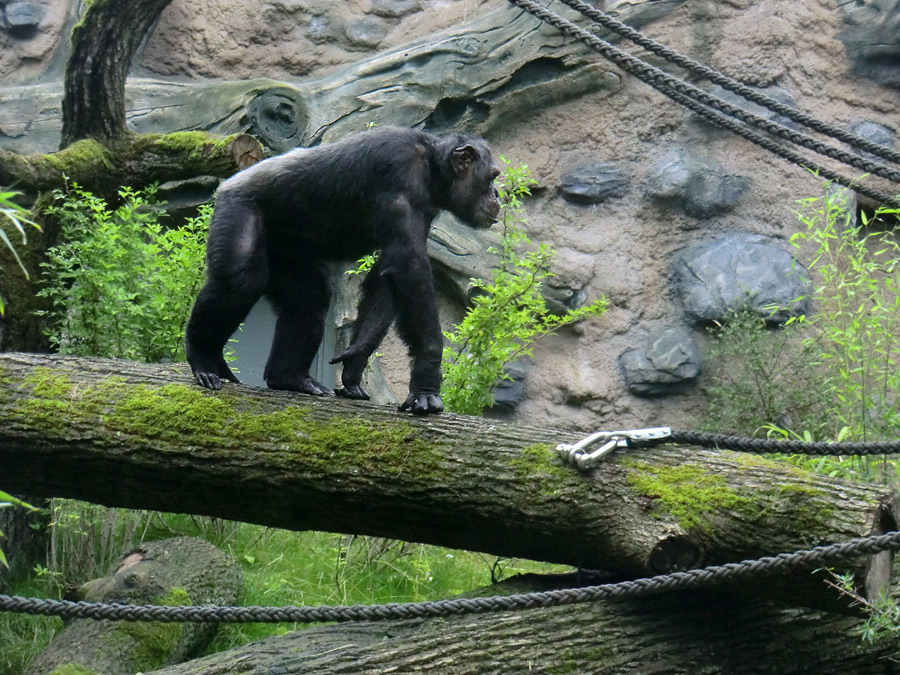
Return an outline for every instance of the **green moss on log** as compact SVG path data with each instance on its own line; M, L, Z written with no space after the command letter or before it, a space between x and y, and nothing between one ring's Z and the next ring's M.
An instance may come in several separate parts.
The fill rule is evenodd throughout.
M74 143L66 148L55 153L42 156L47 163L66 176L75 176L90 175L109 170L112 166L110 151L104 144L92 139L84 139Z
M232 144L240 134L223 137L200 131L183 131L164 134L145 134L137 136L131 136L128 140L129 147L128 154L138 155L149 154L159 157L174 158L181 162L192 162L196 163L205 162L208 158L227 155Z
M36 368L19 385L19 396L13 403L10 413L17 422L38 431L62 434L75 425L96 425L113 433L160 441L163 451L166 444L203 446L211 449L243 446L249 443L265 444L303 456L309 463L333 465L339 463L380 469L389 473L415 472L418 478L427 478L438 470L443 455L435 444L425 440L407 420L371 420L361 416L337 416L324 421L311 417L308 411L294 406L272 411L260 410L261 404L247 403L239 394L211 391L178 383L155 386L129 383L112 375L92 385L75 384L67 375L51 368Z
M639 495L653 499L659 510L675 519L684 530L699 529L706 531L713 529L708 519L719 511L728 510L750 516L752 512L760 510L757 500L749 496L740 494L728 486L724 478L709 472L702 465L690 463L677 466L660 466L641 461L626 459L621 464L628 469L627 482Z
M514 458L511 463L517 479L524 485L535 485L543 497L558 496L582 485L576 472L562 463L553 445L546 443L537 443L523 449L518 457Z
M665 514L675 519L686 530L697 528L703 531L713 531L713 526L709 519L719 511L730 511L745 519L767 518L777 521L791 530L806 533L812 540L834 531L833 520L836 514L828 495L815 484L815 476L789 464L748 454L737 454L732 458L736 466L749 470L755 468L774 469L790 477L790 482L761 484L756 486L753 493L739 492L728 486L724 477L709 472L702 465L690 463L674 467L657 465L630 459L623 460L622 465L628 469L627 483L640 495L651 498L660 515Z
M55 668L47 675L101 675L103 674L75 663L68 663Z
M118 621L108 633L108 640L115 646L126 644L133 644L131 651L133 662L141 671L155 670L167 664L178 646L185 624L174 622L138 622ZM186 590L181 588L172 588L168 593L155 599L151 604L163 606L187 606L192 604L190 597Z

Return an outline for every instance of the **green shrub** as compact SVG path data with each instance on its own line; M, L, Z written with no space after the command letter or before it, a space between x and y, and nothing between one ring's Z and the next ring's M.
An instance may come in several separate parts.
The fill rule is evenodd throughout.
M29 276L5 228L9 225L21 235L23 245L27 243L25 225L31 225L40 231L40 226L30 219L31 213L17 204L12 200L20 193L8 191L9 192L0 192L0 239L13 256L26 278ZM2 294L0 294L0 317L4 314L5 307Z
M442 396L447 410L479 416L493 401L492 392L498 381L509 378L503 369L507 363L519 357L532 355L535 340L561 327L590 316L598 316L606 311L606 299L600 299L591 304L560 316L552 314L546 307L541 291L541 283L553 275L549 269L554 256L552 249L542 243L536 251L528 251L529 239L518 227L525 222L521 199L530 193L530 186L535 183L526 165L516 168L507 166L498 184L503 207L500 220L504 228L500 248L488 249L499 256L500 262L490 281L471 279L472 286L476 291L472 306L461 322L444 334L449 344L444 348Z
M704 387L708 405L707 414L699 425L709 431L750 436L764 434L771 426L792 431L821 429L827 418L829 395L819 384L817 354L812 345L805 342L800 324L796 323L776 329L767 324L765 317L747 311L731 314L708 331L713 341L705 360L709 365Z
M807 228L790 239L796 247L811 243L817 248L809 269L821 280L814 292L816 315L811 318L800 317L816 331L806 342L818 351L823 375L822 385L831 395L835 425L830 436L854 440L892 439L900 436L900 285L900 246L892 234L875 230L881 221L896 220L899 209L880 208L870 217L861 212L861 223L857 223L845 189L826 189L825 197L803 200L798 215Z
M184 329L193 300L203 282L205 238L212 207L202 206L196 216L177 229L167 229L160 222L161 212L152 187L139 192L125 187L118 192L122 204L111 210L104 200L72 184L68 190L55 192L56 203L46 211L60 223L62 243L48 250L43 275L44 287L39 294L52 302L53 308L48 314L48 334L60 353L126 358L149 362L184 359Z

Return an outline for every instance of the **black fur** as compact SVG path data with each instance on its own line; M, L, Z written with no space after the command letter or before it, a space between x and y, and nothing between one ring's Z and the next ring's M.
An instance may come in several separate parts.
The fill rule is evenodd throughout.
M413 357L408 397L400 407L418 414L442 411L439 395L442 342L426 240L433 218L444 208L474 227L487 227L496 221L500 206L493 180L499 173L485 140L461 134L437 136L416 130L384 127L362 133L337 143L293 151L261 162L226 180L219 189L207 246L207 279L196 300L186 331L187 356L197 381L206 388L220 389L223 379L238 382L221 355L224 344L262 294L270 298L279 316L264 376L269 387L322 395L326 389L307 372L321 340L330 294L323 261L354 260L379 248L382 252L365 281L351 346L331 361L343 363L341 396L365 400L369 397L360 385L365 365L396 317L399 332Z

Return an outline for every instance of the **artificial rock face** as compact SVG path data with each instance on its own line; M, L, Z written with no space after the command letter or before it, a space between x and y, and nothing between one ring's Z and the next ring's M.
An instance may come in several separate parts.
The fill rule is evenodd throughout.
M161 132L198 127L221 133L250 128L274 151L341 138L372 123L424 127L441 133L459 127L486 137L513 165L527 164L539 182L526 204L529 237L557 249L553 278L545 291L557 310L605 295L611 303L608 314L540 341L508 415L528 423L584 428L688 424L705 412L699 388L677 385L648 397L625 382L620 355L633 352L639 371L675 372L687 382L694 367L681 368L655 336L673 326L703 346L702 324L730 308L788 302L803 294L801 278L788 274L792 256L801 267L810 261L811 250L789 250L787 238L804 227L793 213L797 200L820 195L823 186L812 174L710 124L546 26L508 6L485 0L355 0L351 2L210 0L200 8L187 0L172 0L135 65L129 84L130 122L135 130ZM713 3L608 0L604 9L675 49L758 88L782 102L896 149L900 118L900 0L866 0L854 3L800 3L789 0L731 0ZM41 4L43 15L26 35L0 24L0 147L22 152L51 151L57 146L61 74L74 0ZM442 312L445 329L462 316L466 279L488 273L492 231L467 239L439 222L428 247L446 292ZM381 348L388 383L402 392L407 375L405 348L394 335ZM20 18L20 1L0 4ZM7 89L16 84L46 82L35 89ZM705 88L737 104L732 95L715 87ZM896 186L869 179L881 189L896 191ZM770 117L752 104L739 104ZM182 82L194 83L189 96Z
M858 0L850 3L839 3L839 8L844 24L838 36L846 46L848 56L853 62L854 71L860 76L868 78L880 84L891 87L900 87L900 0Z

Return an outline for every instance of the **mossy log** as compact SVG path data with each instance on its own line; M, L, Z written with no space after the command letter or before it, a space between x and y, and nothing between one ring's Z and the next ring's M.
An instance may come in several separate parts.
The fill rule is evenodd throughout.
M199 175L227 177L263 158L262 146L253 137L243 134L221 137L202 132L179 132L170 134L128 134L108 143L87 139L79 141L56 153L31 155L21 155L0 148L0 185L17 185L32 191L43 191L63 187L67 181L73 181L94 190L113 194L121 185L143 185Z
M572 432L524 427L450 414L417 419L389 407L232 385L216 393L196 387L185 364L142 365L124 361L5 353L0 356L0 485L7 491L82 499L104 505L202 514L296 530L310 529L388 537L609 571L620 577L634 577L779 553L889 530L896 525L896 506L888 489L810 474L785 463L746 454L672 446L619 452L586 474L561 464L554 445L578 440ZM889 577L890 554L884 553L855 570L873 591Z
M148 543L122 556L106 577L82 584L71 593L71 600L108 603L147 604L176 606L190 605L235 604L244 589L240 569L233 559L207 542L194 538L180 537ZM105 675L127 675L181 662L204 648L214 636L215 624L144 623L121 621L78 619L69 622L44 650L29 663L23 675L46 675L50 673L101 673Z

